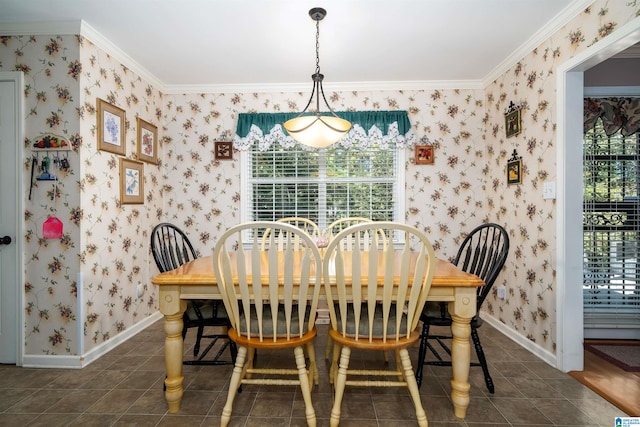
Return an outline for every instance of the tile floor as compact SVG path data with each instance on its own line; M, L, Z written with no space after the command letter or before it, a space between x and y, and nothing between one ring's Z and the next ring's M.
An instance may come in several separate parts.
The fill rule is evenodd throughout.
M231 366L184 366L185 391L180 414L168 414L163 392L164 368L163 341L163 322L159 321L82 370L28 369L0 364L0 426L218 426L231 370ZM465 421L454 416L450 398L450 367L426 367L421 392L430 427L459 426L614 426L614 417L626 415L571 377L554 369L486 324L479 329L496 388L495 395L488 394L480 368L471 368L471 401ZM235 402L231 426L306 426L301 395L295 387L245 386ZM373 389L360 387L347 389L342 407L341 426L417 426L411 401L405 389ZM328 426L332 397L325 363L319 363L321 382L314 390L313 397L319 426ZM381 353L363 355L353 352L352 361L370 366L383 363ZM323 360L327 325L319 325L320 335L316 343L318 359ZM257 364L266 364L285 359L260 351ZM190 356L195 332L191 330L185 343L185 353ZM415 364L417 348L412 355Z

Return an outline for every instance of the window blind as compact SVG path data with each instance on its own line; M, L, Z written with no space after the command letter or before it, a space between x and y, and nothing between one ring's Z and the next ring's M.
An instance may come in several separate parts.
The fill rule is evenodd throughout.
M399 150L393 146L384 148L377 146L344 148L336 145L327 149L310 151L302 148L283 149L273 144L267 151L254 146L247 153L247 210L247 220L275 220L286 217L306 217L317 223L321 229L326 228L328 224L339 218L356 216L380 220L393 220L399 217L398 212L399 165L398 160Z
M639 168L640 154L639 134L623 137L619 131L609 136L605 133L600 119L594 126L585 132L584 145L584 204L583 211L584 259L583 278L584 300L584 324L586 329L602 328L607 329L640 328L640 290L638 262L638 245L640 230L639 188L640 174Z

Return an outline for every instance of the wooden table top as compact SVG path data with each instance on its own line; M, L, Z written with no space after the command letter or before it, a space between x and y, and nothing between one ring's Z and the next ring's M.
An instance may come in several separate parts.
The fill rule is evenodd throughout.
M162 273L156 276L152 279L152 283L159 286L166 285L177 285L216 286L216 279L213 267L213 256L207 256L195 260L185 264L177 269ZM469 273L464 272L451 263L445 260L437 259L435 265L435 270L432 283L432 287L477 287L483 285L483 281L478 277Z

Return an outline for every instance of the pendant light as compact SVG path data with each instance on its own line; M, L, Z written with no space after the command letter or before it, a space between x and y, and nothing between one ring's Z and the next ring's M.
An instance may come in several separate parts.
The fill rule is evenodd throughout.
M351 123L337 116L328 104L323 89L322 82L325 76L320 73L319 56L319 23L326 15L326 10L322 8L312 8L309 12L310 17L316 22L316 67L315 72L312 76L313 82L313 89L308 103L302 112L296 117L285 122L284 127L293 139L308 146L318 148L324 148L340 140L351 128ZM320 111L320 97L321 95L328 110L329 114L322 115ZM315 96L316 111L308 115L307 111Z

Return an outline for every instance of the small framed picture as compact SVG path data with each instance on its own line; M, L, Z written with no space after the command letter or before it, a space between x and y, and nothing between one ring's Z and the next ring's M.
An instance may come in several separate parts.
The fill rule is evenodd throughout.
M507 164L507 184L522 184L522 159L510 159Z
M124 158L120 158L120 204L144 204L144 163Z
M434 145L417 145L415 148L415 164L434 164Z
M521 132L522 128L521 121L521 108L510 108L505 115L505 122L506 138L511 137L517 135Z
M215 160L232 160L233 156L233 150L232 141L214 141L214 148Z
M97 125L98 149L104 151L120 155L126 155L125 126L126 115L124 110L98 98L97 101Z
M156 165L158 164L158 155L157 151L158 147L157 134L157 127L138 117L137 120L137 158L142 161Z

